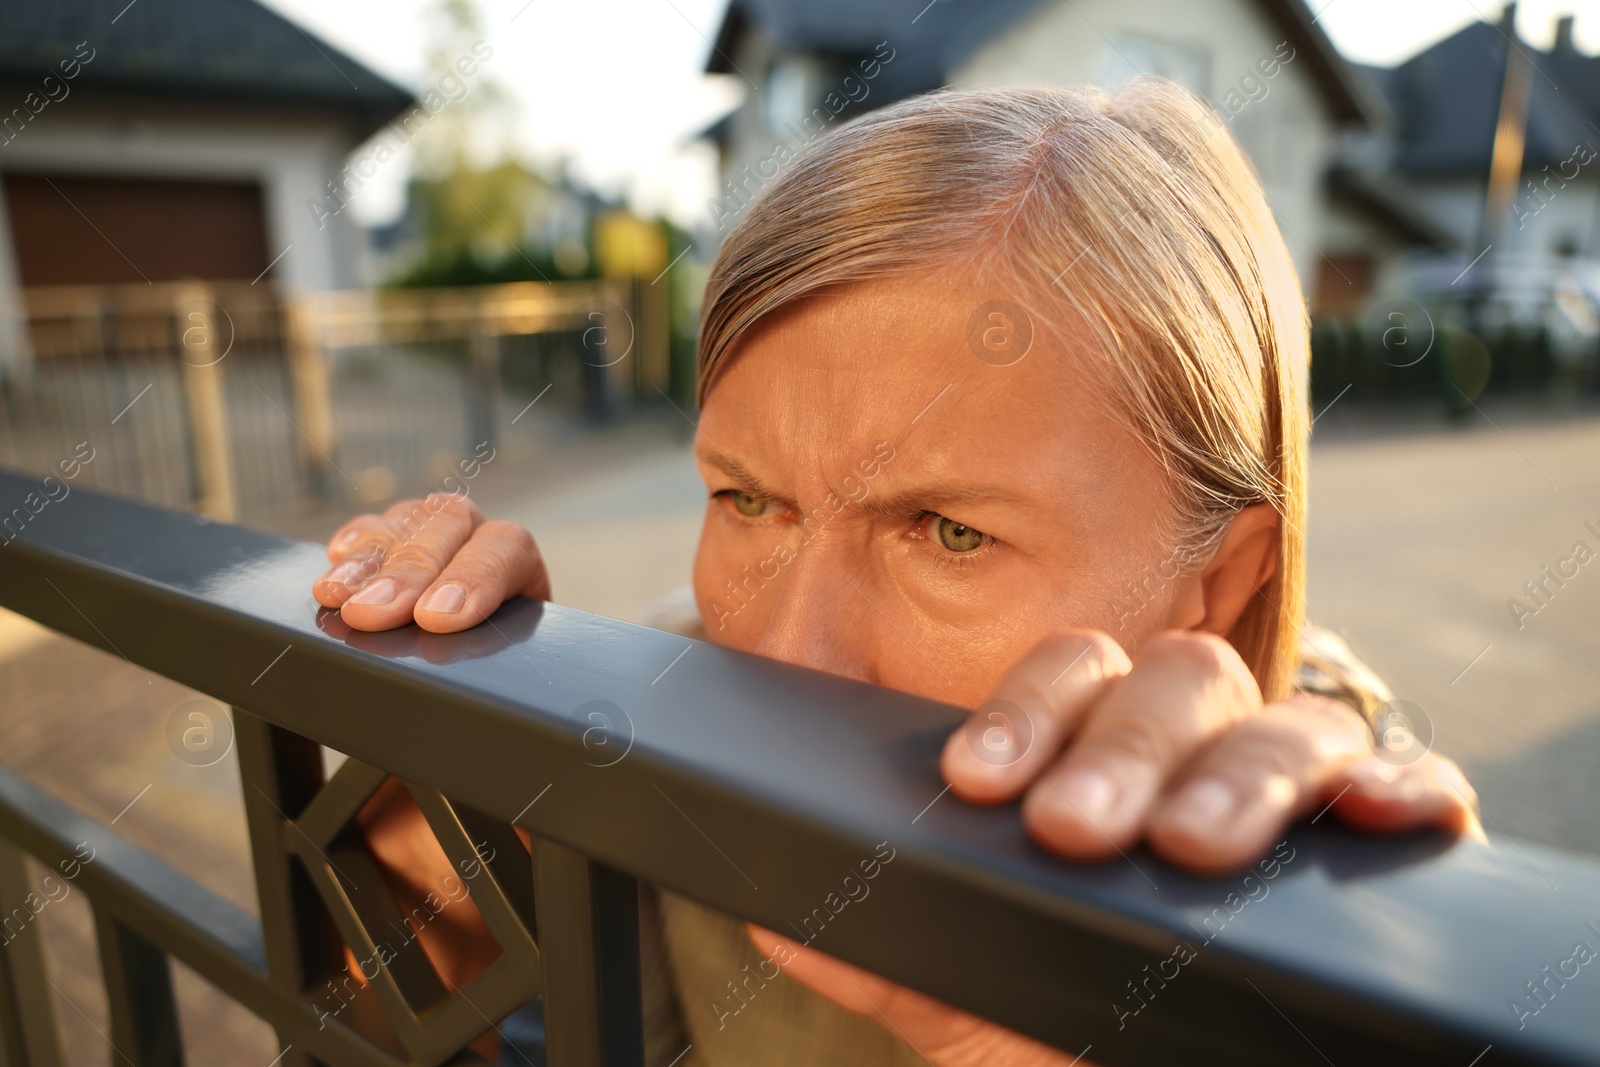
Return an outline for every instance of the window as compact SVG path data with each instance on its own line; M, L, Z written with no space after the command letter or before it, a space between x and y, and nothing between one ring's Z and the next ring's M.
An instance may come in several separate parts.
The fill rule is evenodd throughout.
M769 74L768 84L763 100L763 117L769 130L782 133L790 123L798 123L814 104L814 64L808 57L791 55L783 57L775 62Z

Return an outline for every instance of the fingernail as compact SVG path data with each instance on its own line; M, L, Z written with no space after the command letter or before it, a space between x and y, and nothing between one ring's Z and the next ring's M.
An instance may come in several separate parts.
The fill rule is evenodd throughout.
M397 592L396 584L391 578L382 578L363 589L347 602L353 604L379 606L388 604L394 600Z
M1234 792L1226 783L1214 778L1204 778L1190 783L1181 790L1172 802L1169 817L1175 821L1196 828L1212 828L1218 825L1235 809L1237 802Z
M356 541L360 534L360 530L350 530L339 535L330 541L327 549L331 552L337 554L346 550Z
M1060 787L1063 798L1080 818L1092 824L1099 822L1110 812L1116 795L1115 787L1109 778L1098 770L1079 770L1070 773Z
M368 559L343 561L329 571L323 580L356 589L365 582L370 575Z
M451 614L459 612L465 604L466 594L460 586L453 584L446 584L436 589L421 606L426 610L442 613Z

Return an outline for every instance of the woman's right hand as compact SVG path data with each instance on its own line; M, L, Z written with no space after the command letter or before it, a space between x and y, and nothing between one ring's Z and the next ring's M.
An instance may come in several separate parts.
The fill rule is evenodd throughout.
M415 622L424 630L439 633L457 632L479 624L513 595L550 600L550 581L539 549L527 529L507 520L484 521L478 507L465 496L437 492L424 499L397 502L380 515L359 515L340 527L326 547L332 568L313 583L312 594L324 607L340 609L342 620L356 630L383 631Z

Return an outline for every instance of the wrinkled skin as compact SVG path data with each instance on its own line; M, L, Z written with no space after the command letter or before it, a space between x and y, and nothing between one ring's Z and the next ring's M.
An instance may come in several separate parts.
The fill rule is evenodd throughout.
M1366 724L1346 706L1304 694L1265 704L1253 676L1225 637L1277 565L1278 516L1264 504L1238 511L1213 558L1158 582L1150 601L1132 611L1123 584L1148 566L1165 575L1172 488L1154 457L1121 422L1084 354L1038 330L1025 357L1004 367L976 358L966 336L969 311L990 296L933 275L855 285L811 298L761 322L720 375L704 406L694 452L710 495L694 569L694 590L712 642L976 709L945 746L940 769L956 796L980 805L1020 800L1025 826L1040 846L1069 859L1102 859L1145 843L1172 863L1208 873L1243 867L1264 853L1294 819L1327 806L1348 824L1378 832L1433 825L1480 838L1473 791L1453 763L1431 754L1403 767L1376 758ZM328 546L334 567L313 593L355 629L380 630L410 623L440 634L472 627L512 594L549 598L551 585L531 535L510 523L484 521L471 502L450 498L423 532L402 540L381 516L354 518ZM852 1010L884 1024L937 1065L1069 1064L1071 1057L754 926L750 935L765 956L785 946L796 955L786 972ZM394 817L369 831L381 856L386 833L398 864L418 862L401 842L421 826Z

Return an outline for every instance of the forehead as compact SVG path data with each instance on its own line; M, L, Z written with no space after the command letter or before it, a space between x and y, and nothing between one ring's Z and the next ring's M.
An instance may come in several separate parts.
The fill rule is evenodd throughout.
M1159 467L1120 416L1082 331L1052 332L1019 295L978 289L950 276L926 275L839 286L769 316L738 345L708 396L702 416L702 451L738 450L742 460L794 471L794 477L832 485L880 440L901 448L919 473L982 478L1017 490L1048 493L1069 481L1081 489L1125 485L1128 478L1159 484Z

